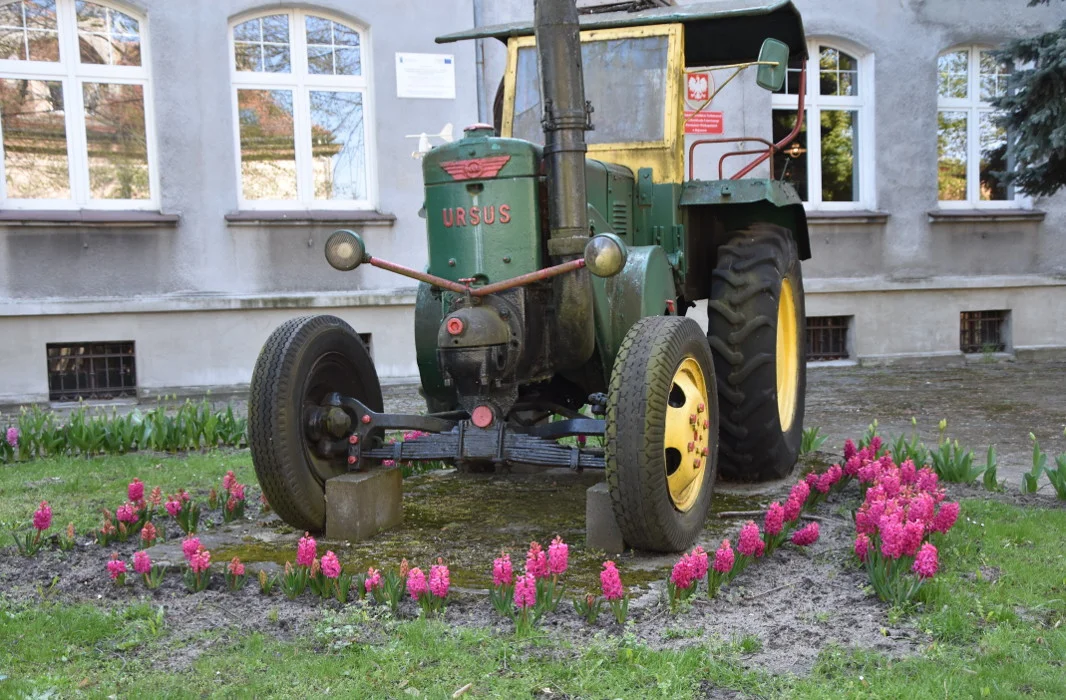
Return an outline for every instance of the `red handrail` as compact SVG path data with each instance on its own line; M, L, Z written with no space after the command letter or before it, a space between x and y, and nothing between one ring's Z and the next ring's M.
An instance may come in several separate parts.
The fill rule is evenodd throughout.
M719 179L723 179L723 163L726 158L731 156L760 154L758 157L731 177L730 179L739 179L753 170L757 166L788 145L798 136L803 127L805 111L806 77L807 62L805 58L801 66L798 95L797 119L793 130L780 141L775 144L765 139L754 137L738 138L704 139L693 142L689 150L689 180L694 179L694 165L693 154L696 146L711 143L723 143L749 141L756 141L768 145L766 150L735 151L724 154L719 161Z

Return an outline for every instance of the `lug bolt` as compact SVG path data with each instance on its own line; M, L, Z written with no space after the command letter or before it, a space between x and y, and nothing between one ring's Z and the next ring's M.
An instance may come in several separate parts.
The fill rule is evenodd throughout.
M709 421L708 419L704 419L703 422L703 427L705 430L709 429Z
M702 456L706 456L709 454L709 450L707 447L703 447L701 451Z
M692 453L695 449L695 443L693 442L689 442L687 447L687 451Z
M362 423L367 424L371 423L371 417L368 415L364 415L361 419Z
M705 410L705 404L701 402L701 403L698 404L697 408L697 412L702 414Z
M694 468L699 469L701 465L701 459L697 457L696 459L695 457L693 464Z
M697 420L697 415L695 414L690 414L689 419L689 421L691 425L695 425Z
M349 465L354 465L356 462L356 457L354 456L350 456L346 459Z
M359 439L357 435L351 435L349 439L349 443L354 445L359 443Z

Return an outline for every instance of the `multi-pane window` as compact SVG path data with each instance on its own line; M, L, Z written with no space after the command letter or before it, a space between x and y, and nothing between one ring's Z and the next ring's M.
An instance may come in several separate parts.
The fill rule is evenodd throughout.
M365 31L346 22L299 10L272 13L237 22L232 28L232 70L239 155L240 199L243 208L276 208L371 207L370 164L367 130L368 78Z
M792 183L810 208L873 208L872 169L873 135L870 110L872 105L872 57L815 40L810 42L805 103L806 113L802 129L792 144L773 158L774 176ZM776 143L792 132L796 124L801 70L790 67L784 90L773 95L773 139Z
M995 175L1008 169L1006 131L996 123L991 100L1005 93L1010 66L996 60L990 50L978 47L965 47L949 50L938 57L938 102L937 125L938 157L938 198L943 206L1001 206L1014 200L1014 193Z
M157 206L149 78L146 63L146 42L144 20L102 2L83 0L0 0L0 126L3 154L2 201L7 208L151 208Z
M843 316L833 316L829 317L806 317L807 341L806 357L809 362L820 361L842 360L849 358L848 339L849 322L851 317Z

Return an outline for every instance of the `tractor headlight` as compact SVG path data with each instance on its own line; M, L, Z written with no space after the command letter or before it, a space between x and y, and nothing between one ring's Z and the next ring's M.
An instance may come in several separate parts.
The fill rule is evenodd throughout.
M619 274L625 266L627 259L627 247L619 237L611 233L602 233L594 236L590 239L585 248L584 257L586 266L591 273L599 277L609 277Z
M365 246L360 236L350 230L337 230L328 239L325 246L325 255L328 262L333 268L342 271L352 271L365 261Z

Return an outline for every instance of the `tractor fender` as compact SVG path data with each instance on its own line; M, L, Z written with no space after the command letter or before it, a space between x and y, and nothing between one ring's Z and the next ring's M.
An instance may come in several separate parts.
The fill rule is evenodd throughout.
M800 259L805 260L811 258L810 241L805 210L801 199L791 185L778 180L762 178L753 178L738 180L728 180L688 181L683 184L679 203L680 207L698 207L710 212L713 218L719 221L726 232L747 228L750 224L760 222L777 224L790 230L795 241Z
M608 379L618 350L626 334L632 325L641 318L674 314L670 309L677 297L672 268L666 253L660 245L629 247L626 265L618 275L607 278L593 277L594 305L597 350Z

